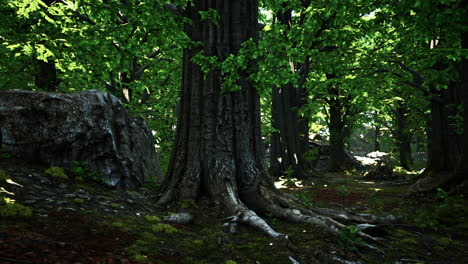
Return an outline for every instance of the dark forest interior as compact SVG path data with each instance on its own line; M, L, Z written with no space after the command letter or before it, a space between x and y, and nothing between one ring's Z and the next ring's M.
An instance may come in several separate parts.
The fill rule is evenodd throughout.
M338 0L205 0L148 1L134 0L7 0L0 3L0 263L148 263L169 264L320 263L343 264L468 263L468 127L468 11L468 0L382 1Z

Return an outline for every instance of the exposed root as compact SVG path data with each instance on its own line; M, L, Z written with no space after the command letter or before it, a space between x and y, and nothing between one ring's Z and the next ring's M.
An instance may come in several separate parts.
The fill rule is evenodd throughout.
M235 232L236 227L237 223L242 223L250 225L265 232L271 237L276 238L284 236L283 234L279 233L274 230L260 217L253 211L247 208L247 207L238 197L234 192L234 188L231 183L227 182L226 185L227 192L226 203L227 207L231 209L231 211L237 211L237 214L228 218L231 232Z
M277 232L270 227L265 221L254 212L251 210L245 210L247 211L239 212L238 215L237 215L226 218L229 222L225 224L226 227L226 225L230 226L230 230L231 232L235 232L236 231L237 223L242 223L250 225L265 232L266 233L270 236L274 238L285 237L287 238L287 236Z
M382 240L366 233L368 229L376 228L376 224L392 222L393 218L384 218L375 216L368 214L351 214L347 212L338 210L323 208L305 208L295 197L280 192L267 186L260 186L255 198L260 208L254 208L257 212L270 213L275 217L293 222L306 223L321 226L336 234L349 224L355 224L359 230L358 234L370 242L378 242ZM247 224L264 232L271 237L276 238L283 237L287 239L287 235L277 232L263 219L241 201L237 192L236 184L230 181L225 181L225 192L217 202L222 205L230 212L235 215L225 218L225 226L229 227L229 231L235 233L239 224ZM165 203L175 198L173 192L169 191L159 200L158 204ZM369 245L368 248L381 252L378 248Z
M358 234L367 240L376 242L381 240L365 233L364 230L369 228L376 227L375 223L381 222L383 218L379 218L372 215L353 215L343 211L321 208L315 208L309 209L305 208L295 200L278 192L267 189L262 189L261 193L265 200L266 207L265 210L276 217L295 222L314 224L324 227L334 233L338 233L340 229L347 227L344 223L338 222L340 221L358 223L362 223L357 226L359 230Z
M291 260L291 262L294 264L300 264L300 263L290 256L287 257Z

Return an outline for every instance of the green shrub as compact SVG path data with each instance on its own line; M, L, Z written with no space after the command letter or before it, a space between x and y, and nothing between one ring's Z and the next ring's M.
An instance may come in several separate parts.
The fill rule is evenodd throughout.
M338 193L343 199L349 196L350 195L352 191L347 188L346 186L342 185L340 186L336 189L338 192Z
M100 183L105 183L105 182L102 175L98 173L91 168L89 166L87 162L73 161L72 164L74 165L67 169L70 173L74 175L76 180L90 179L91 180Z
M339 246L348 251L356 251L358 250L357 246L361 246L366 244L364 240L358 235L359 231L356 226L352 225L351 225L340 229L338 234L339 238L338 242Z
M52 166L46 170L45 171L44 173L49 175L55 178L64 179L66 180L70 178L68 176L62 168L56 166Z

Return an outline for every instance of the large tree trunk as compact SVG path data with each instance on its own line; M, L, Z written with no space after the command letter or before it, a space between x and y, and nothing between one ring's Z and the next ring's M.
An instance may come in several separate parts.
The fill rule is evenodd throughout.
M273 186L265 172L263 157L264 152L260 132L260 118L259 97L255 89L247 79L248 72L240 72L240 90L229 92L221 91L221 73L217 70L213 70L206 76L191 59L202 49L207 56L217 56L221 61L240 49L242 42L252 38L257 40L257 1L246 0L240 1L229 1L195 1L195 5L187 8L184 13L193 23L185 25L185 30L192 40L204 43L204 48L185 49L183 57L183 86L181 98L181 114L177 124L176 139L167 176L162 185L163 196L161 202L173 199L195 199L205 195L216 204L226 205L231 213L235 213L241 208L247 209L244 203L248 204L255 199L261 185L269 188ZM221 18L218 26L212 21L202 21L198 11L208 11L208 7L217 10ZM238 194L242 201L238 199Z
M309 151L309 128L308 124L309 120L307 117L299 117L298 111L306 104L308 93L302 83L296 88L291 82L280 87L273 87L272 92L272 126L279 131L272 134L270 154L270 173L274 178L278 178L289 168L293 169L294 176L298 178L303 178L310 173L312 166L312 161L305 158L305 154ZM290 28L292 22L291 17L291 9L277 14L278 22ZM291 67L294 71L294 62L290 61ZM308 71L304 71L303 74L308 74Z
M458 161L459 155L461 151L460 140L461 139L460 135L456 133L453 123L450 119L449 116L456 114L452 109L448 109L450 105L457 105L461 104L460 87L456 82L449 85L447 90L440 91L432 90L433 94L437 96L437 100L431 100L431 118L430 122L431 126L431 130L429 135L428 154L428 164L426 170L426 174L429 176L435 174L449 172L453 171Z
M239 73L240 79L238 83L241 89L233 92L221 92L222 74L217 70L213 70L205 76L198 65L191 60L201 49L209 56L217 56L220 61L239 50L242 43L250 38L257 39L257 18L258 2L254 0L246 0L232 1L228 0L204 1L199 0L185 10L185 15L193 22L186 25L185 31L192 40L204 43L203 47L184 50L183 60L183 84L181 98L181 114L177 125L176 138L167 175L161 186L162 195L158 201L160 205L179 200L195 200L203 196L225 209L227 213L236 214L229 218L231 229L238 222L249 224L264 231L274 238L283 235L273 230L257 213L270 212L274 217L321 225L336 233L345 226L333 219L340 219L344 221L376 221L378 218L361 215L353 215L328 209L306 209L293 197L279 192L274 186L264 167L263 146L260 133L260 117L259 96L248 80L248 69ZM217 10L220 16L218 23L202 21L199 12L210 8ZM364 237L371 238L362 233Z
M54 61L46 62L38 60L37 61L38 65L38 69L36 74L35 75L35 86L43 91L53 92L58 90L57 89L58 85L60 81L57 77L57 70Z
M449 118L457 114L456 107L462 104L462 89L463 81L460 79L449 84L447 89L439 91L435 89L431 89L433 96L431 100L431 109L430 130L428 134L428 161L425 171L421 174L422 179L418 180L412 187L412 191L419 192L431 191L437 187L448 188L453 187L453 176L457 165L459 164L462 151L462 136L456 130L454 121ZM464 78L462 72L460 72L460 78Z

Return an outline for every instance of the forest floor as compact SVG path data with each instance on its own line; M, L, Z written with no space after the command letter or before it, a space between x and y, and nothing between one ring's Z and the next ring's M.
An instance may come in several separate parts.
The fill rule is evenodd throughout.
M157 187L149 184L136 191L125 191L106 188L90 180L71 176L67 179L59 179L43 172L48 168L8 158L0 158L0 169L9 181L0 180L0 194L15 200L16 207L6 204L0 206L0 263L141 263L176 264L180 263L217 264L258 264L293 263L290 257L302 264L317 263L468 263L468 209L466 197L447 194L443 190L421 197L406 198L411 181L404 177L398 181L376 181L364 180L360 174L328 174L303 181L301 186L292 187L282 186L284 190L301 199L304 206L316 206L346 210L350 212L367 213L384 216L390 214L399 218L398 223L379 227L372 235L385 239L381 243L371 244L381 251L371 249L365 246L365 241L355 234L353 226L340 230L338 236L318 226L292 223L265 214L264 219L277 231L288 235L289 239L272 239L262 232L247 226L240 226L236 233L230 233L223 225L224 211L220 208L214 208L206 201L186 201L164 208L156 208ZM181 207L195 216L194 221L186 225L166 224L161 219L166 216L179 211ZM283 184L293 185L292 179L286 179ZM18 204L24 205L31 209L31 215L27 209Z

